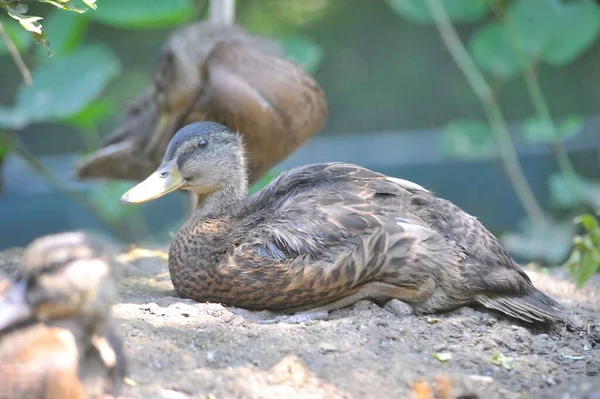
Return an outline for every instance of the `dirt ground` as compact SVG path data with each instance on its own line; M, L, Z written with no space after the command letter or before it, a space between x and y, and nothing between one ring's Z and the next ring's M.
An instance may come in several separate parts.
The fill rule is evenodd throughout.
M536 285L571 309L574 326L561 326L550 329L531 326L485 310L463 307L449 313L418 317L399 301L392 301L382 306L366 301L332 313L329 320L296 325L284 324L256 324L255 320L274 317L270 312L252 312L211 303L199 303L178 298L173 290L167 270L166 253L136 249L120 256L128 264L122 284L122 302L114 307L114 320L124 340L129 370L123 394L124 398L394 398L600 398L600 285L598 277L579 292L567 280L565 270L554 269L549 273L527 270ZM19 251L7 250L0 259L0 268L7 268Z

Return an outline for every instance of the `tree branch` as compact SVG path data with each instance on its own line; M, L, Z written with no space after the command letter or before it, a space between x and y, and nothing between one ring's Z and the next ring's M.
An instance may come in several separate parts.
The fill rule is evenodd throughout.
M235 22L235 0L211 0L210 4L209 15L209 19L210 21L227 25L233 25Z
M8 35L5 30L1 21L0 24L0 35L11 55L24 80L25 84L29 86L32 85L32 77L30 72L23 60L19 52L14 43Z
M427 5L434 19L436 26L445 45L455 62L482 103L488 120L498 143L502 163L508 177L530 220L535 223L541 223L545 218L543 212L524 174L504 117L493 91L463 44L444 7L440 0L426 0Z

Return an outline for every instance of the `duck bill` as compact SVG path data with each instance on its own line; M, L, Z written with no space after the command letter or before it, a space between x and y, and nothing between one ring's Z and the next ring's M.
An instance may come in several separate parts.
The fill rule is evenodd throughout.
M157 170L146 179L125 193L121 198L122 204L134 204L146 202L160 197L168 193L172 192L185 186L186 182L182 177L175 159L161 165Z
M26 281L18 281L0 298L0 331L19 323L28 320L32 315L32 310L26 299L26 293L27 285Z

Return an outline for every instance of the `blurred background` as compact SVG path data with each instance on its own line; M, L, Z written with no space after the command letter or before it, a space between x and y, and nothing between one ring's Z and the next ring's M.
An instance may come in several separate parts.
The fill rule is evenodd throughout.
M584 274L594 273L600 262L600 232L593 214L600 205L600 77L600 5L590 0L237 0L236 23L249 31L281 41L287 58L304 67L323 87L329 104L329 118L323 130L271 172L254 191L279 172L300 164L327 161L346 161L417 182L476 216L501 239L519 260L538 260L546 265L561 264L569 258L589 264ZM0 249L25 245L39 235L70 229L100 230L126 242L166 242L188 214L188 197L179 192L145 205L123 207L118 199L134 182L73 180L73 167L84 155L100 148L101 139L115 127L126 104L151 82L152 71L165 40L176 28L208 17L209 0L97 0L97 9L78 14L33 0L20 2L30 7L24 15L9 17L8 1L0 0L0 22L33 75L33 85L27 85L4 41L0 41L0 185ZM25 16L41 16L53 56L17 22L29 23Z

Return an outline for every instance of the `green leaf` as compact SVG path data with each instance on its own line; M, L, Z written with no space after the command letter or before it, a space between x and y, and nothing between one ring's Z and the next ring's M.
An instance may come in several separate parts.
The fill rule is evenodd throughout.
M441 148L443 153L450 157L462 159L479 159L484 158L492 154L495 150L495 143L492 131L487 124L477 120L458 120L450 123L443 129L441 140Z
M580 216L575 220L576 223L580 223L585 227L588 232L592 232L596 231L600 228L597 221L595 217L589 214L585 214Z
M493 22L485 25L476 31L469 44L470 51L476 61L484 71L496 77L506 80L510 79L518 75L523 68L527 68L534 60L530 57L526 57L522 58L516 49L514 44L511 40L508 29L505 25L495 22Z
M524 138L533 143L551 143L556 140L560 140L564 141L577 135L581 130L583 123L581 118L572 116L563 120L554 127L552 121L538 118L531 118L526 121L523 127L523 134Z
M82 0L88 7L94 10L97 10L97 8L96 4L95 4L97 0Z
M107 46L91 44L64 57L56 57L40 66L33 74L33 86L21 86L17 96L16 109L25 114L29 122L67 118L81 111L102 92L107 83L121 72L120 62Z
M568 222L556 222L549 220L535 224L527 220L522 222L520 231L506 233L501 237L501 241L512 254L528 260L538 260L546 262L550 264L558 264L564 262L568 255L571 248L571 242L574 232L574 226Z
M241 18L240 23L251 32L273 37L281 37L290 34L313 24L327 17L331 10L335 8L344 7L340 2L327 0L323 1L292 1L270 0L263 0L259 1L244 2L244 9L239 16ZM238 1L239 5L243 4Z
M83 13L87 11L87 7L85 7L81 8L76 5L75 6L71 0L38 0L38 1L51 4L56 7L63 10L78 13Z
M508 370L514 369L513 368L513 364L512 359L507 357L499 351L497 349L492 356L491 360L493 364L500 365L504 368Z
M33 42L31 35L21 28L15 21L2 18L0 18L0 22L3 26L8 36L12 41L19 52L23 53L29 50ZM3 40L0 40L0 55L10 54L7 47Z
M589 357L587 356L575 356L563 354L562 357L566 359L573 360L581 360L586 359Z
M6 134L0 132L0 164L1 164L3 160L9 152L10 148L6 138Z
M91 128L112 116L116 113L116 107L114 102L105 99L101 99L91 103L84 109L78 113L64 120L63 122L77 127L85 131Z
M570 116L561 121L558 126L558 136L561 140L565 140L574 137L579 134L582 130L583 125L583 121L580 117L576 116Z
M571 174L555 173L549 177L549 188L552 202L554 206L564 209L570 209L575 208L581 205L587 205L595 208L600 206L600 183L586 179L580 176Z
M314 73L317 69L323 57L323 51L317 43L308 38L299 36L289 36L280 40L284 48L285 53L285 57L297 64L309 73Z
M255 184L250 187L249 194L251 195L257 193L270 183L273 179L279 175L279 173L275 171L270 171L261 177Z
M28 6L16 0L0 0L0 7L6 10L9 16L18 21L22 27L29 31L34 40L39 44L40 44L51 54L49 50L49 42L46 38L47 34L39 21L43 19L42 17L25 15L28 9ZM80 8L72 4L72 0L38 0L38 1L51 4L61 9L81 13L87 10L87 7ZM88 0L92 3L96 0Z
M28 8L26 5L16 1L9 2L0 2L0 7L5 8L9 16L19 22L23 28L27 30L35 41L37 43L48 49L49 43L46 39L46 32L43 30L41 25L38 21L42 19L41 17L29 16L25 14Z
M595 250L587 251L583 253L579 252L576 252L579 256L575 262L572 258L568 263L571 275L575 280L577 288L582 288L600 269L600 254L597 249Z
M445 362L451 360L452 358L452 354L447 352L439 353L433 352L431 355L436 359L441 362Z
M471 23L476 22L488 14L490 5L498 0L442 0L445 9L451 20L456 23ZM390 7L400 15L414 22L421 24L427 24L434 21L430 13L425 0L387 0Z
M55 55L66 55L73 51L81 42L85 34L89 21L86 17L76 13L65 12L61 10L53 10L46 18L44 28L48 34L48 38L51 42L52 50Z
M20 129L24 127L28 124L27 118L21 110L13 108L0 107L0 128L16 130Z
M600 31L600 7L595 2L584 0L573 1L541 0L534 1L528 0L519 0L511 4L508 14L509 20L514 27L525 51L535 57L539 57L549 64L556 66L563 66L573 61L589 48L596 39Z
M188 22L193 14L193 4L192 0L103 0L100 7L94 12L88 14L90 18L98 22L114 27L132 29L156 29L175 26Z
M549 40L549 36L553 28L552 26L555 19L555 14L550 6L550 2L546 0L538 0L534 1L528 0L516 0L511 3L508 9L508 18L509 22L513 28L523 50L536 59L540 57L544 47Z
M90 201L103 218L113 222L117 222L122 220L137 209L134 207L130 207L122 206L119 199L124 192L131 188L131 183L127 182L118 181L114 182L110 182L94 185L89 195Z

